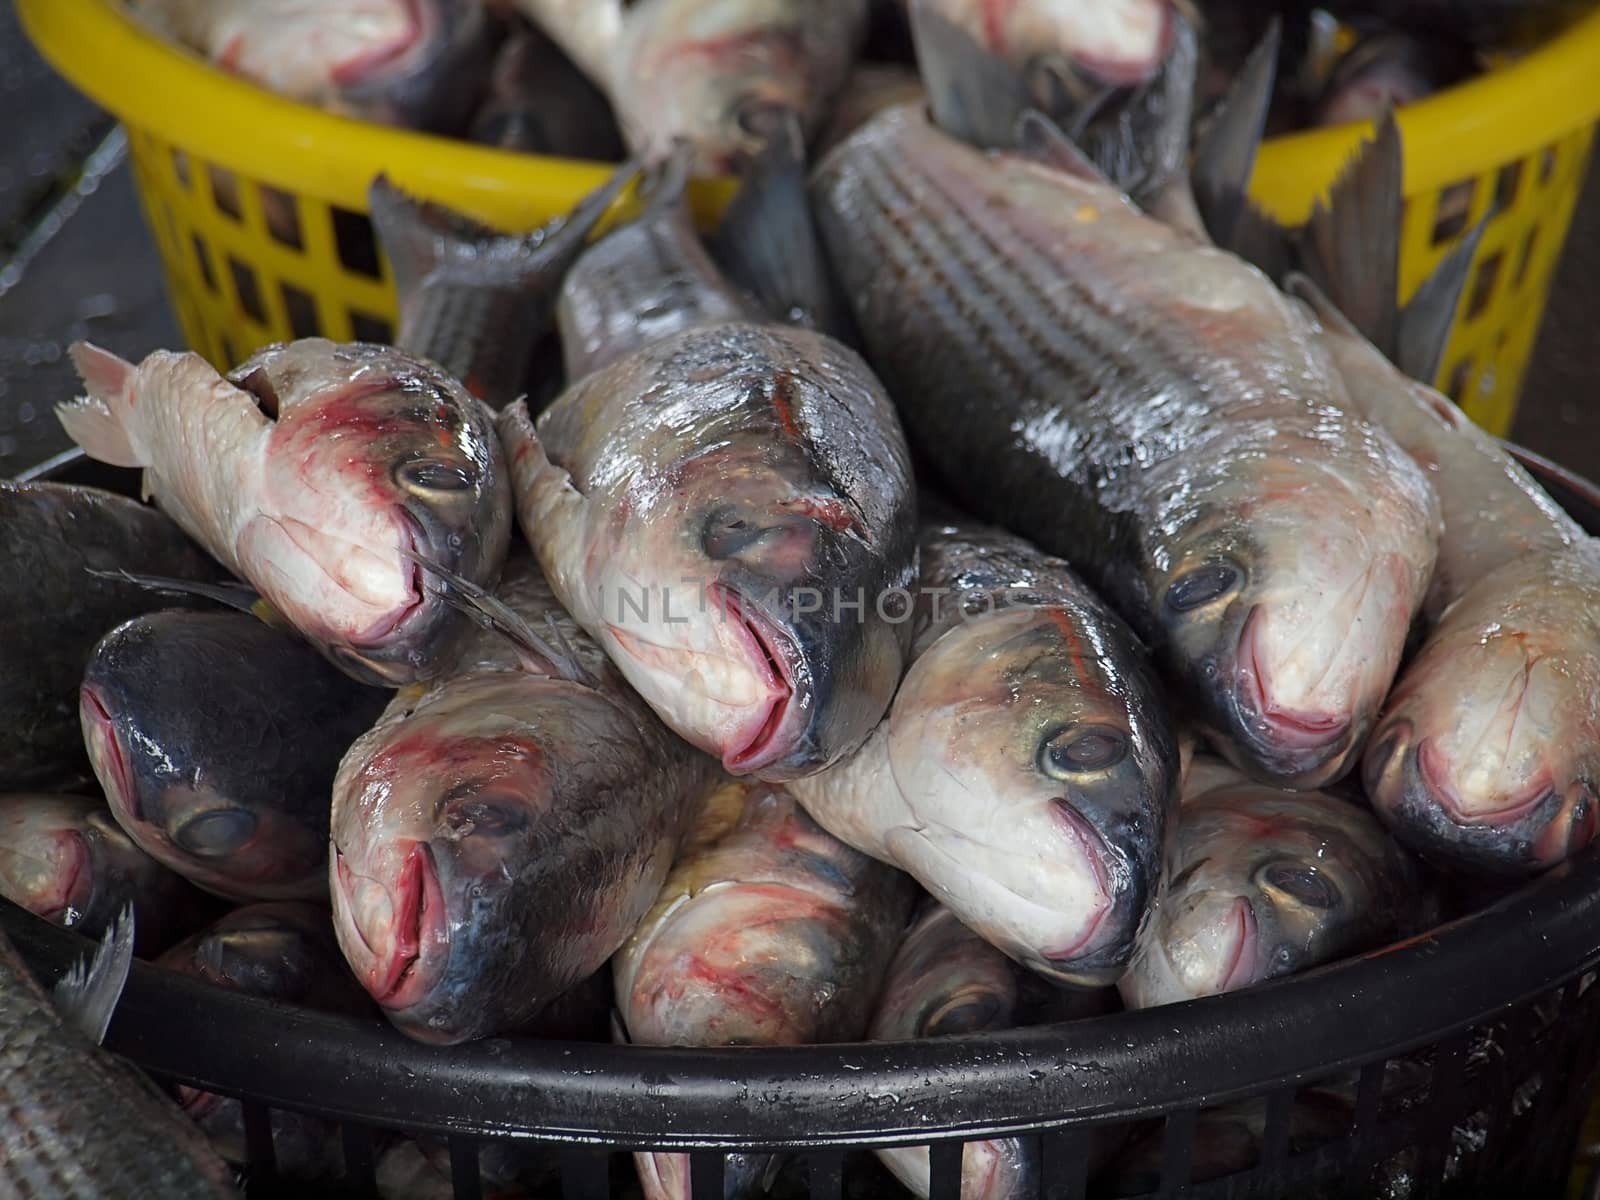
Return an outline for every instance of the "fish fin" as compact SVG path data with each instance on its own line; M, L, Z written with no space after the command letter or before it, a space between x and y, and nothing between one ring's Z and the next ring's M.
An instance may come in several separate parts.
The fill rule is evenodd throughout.
M677 138L667 153L653 163L645 173L639 189L645 202L635 222L644 223L673 213L687 202L687 189L693 170L696 152L693 143L683 138Z
M1017 152L1033 160L1088 182L1110 187L1116 186L1089 157L1068 135L1053 118L1036 109L1027 109L1017 120L1013 141Z
M1295 232L1282 224L1247 198L1235 221L1229 245L1222 247L1255 266L1275 282L1281 282L1298 263Z
M753 294L768 314L784 322L839 336L847 332L808 199L804 140L798 117L790 112L745 174L741 188L732 201L707 249L731 281Z
M168 577L134 573L123 569L109 570L85 568L88 574L100 578L128 584L152 591L198 596L255 617L270 626L288 632L297 632L283 615L252 588L243 584L215 584Z
M132 904L127 904L113 921L90 959L78 958L53 990L52 1001L63 1022L97 1045L102 1042L116 1006L125 986L133 956L135 918Z
M444 584L440 593L446 601L483 628L502 635L562 678L592 685L592 681L574 657L564 654L533 629L530 623L481 586L408 549L402 549L401 553Z
M133 442L130 426L132 422L132 392L136 365L85 341L78 341L71 346L69 353L87 391L87 395L55 407L64 430L94 459L119 467L143 467L148 465L147 458Z
M1248 208L1248 188L1265 127L1274 89L1281 36L1281 18L1273 17L1267 31L1252 51L1217 110L1211 124L1196 146L1192 171L1194 198L1208 231L1218 245L1231 248L1235 233Z
M1439 373L1445 349L1454 326L1456 311L1489 220L1494 216L1491 211L1454 246L1417 290L1400 313L1396 339L1396 365L1410 377L1431 385Z
M1180 171L1163 185L1148 205L1149 214L1171 227L1190 236L1202 244L1210 244L1211 236L1199 211L1190 180L1186 173Z
M1391 111L1379 124L1376 139L1365 141L1335 182L1326 203L1316 204L1301 241L1305 272L1318 287L1385 356L1395 359L1398 318L1397 292L1402 191L1402 149L1398 126Z
M1365 336L1331 299L1314 280L1301 271L1290 271L1284 280L1283 289L1285 293L1305 303L1319 322L1328 330L1337 335L1365 341Z
M984 148L1009 147L1018 119L1030 105L1025 83L1012 67L943 15L932 0L911 0L909 15L917 63L924 82L934 123L953 137Z

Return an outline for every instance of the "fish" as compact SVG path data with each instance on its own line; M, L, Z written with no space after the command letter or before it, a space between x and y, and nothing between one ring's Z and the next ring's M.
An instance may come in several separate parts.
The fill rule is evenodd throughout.
M697 174L727 175L756 155L790 115L809 133L817 130L846 78L867 30L867 0L638 0L625 6L621 0L523 0L522 10L566 50L609 95L629 151L647 161L665 158L681 138L694 148Z
M546 36L524 23L514 30L497 52L485 96L473 115L467 134L472 141L525 153L565 158L617 162L624 157L621 135L606 96Z
M101 937L124 907L131 907L136 916L135 953L145 957L157 952L206 919L211 905L178 875L158 863L130 840L99 799L72 795L0 794L0 895L49 922L94 937Z
M1362 39L1337 61L1317 103L1314 124L1329 125L1381 119L1387 112L1418 101L1461 82L1476 73L1476 56L1468 45L1437 34L1426 38L1388 29Z
M1406 374L1370 338L1372 331L1407 327L1393 312L1398 226L1401 142L1391 120L1335 186L1331 205L1311 221L1323 244L1334 245L1335 229L1362 240L1362 256L1329 254L1320 282L1297 276L1289 285L1321 321L1321 336L1344 376L1353 408L1384 427L1430 474L1445 524L1426 608L1427 634L1394 685L1362 760L1362 779L1374 809L1399 840L1437 866L1479 877L1519 878L1540 872L1580 850L1595 838L1600 777L1600 543L1581 528L1507 452L1446 397ZM1430 293L1441 319L1416 323L1434 331L1433 348L1411 354L1414 361L1437 362L1477 240L1470 239L1457 254L1457 278Z
M869 119L884 109L899 104L926 100L926 91L920 75L912 66L899 63L862 62L856 65L841 91L822 134L816 139L815 152L819 157L845 139Z
M0 777L8 791L71 786L88 781L88 765L76 716L75 694L94 644L113 627L143 612L198 603L192 598L164 598L112 574L118 571L140 571L203 582L216 579L220 572L168 517L151 507L100 489L49 482L15 483L0 481L0 560L8 565L0 590L0 645L4 645L4 669L0 671Z
M493 585L510 543L511 512L505 465L490 411L441 369L390 347L313 338L265 347L223 378L199 354L155 351L136 366L84 341L70 349L89 394L56 408L64 428L92 459L144 470L144 489L183 529L345 672L361 682L396 687L433 676L448 667L471 622L425 583L418 556L482 585Z
M268 902L240 907L158 957L154 965L233 991L292 1006L355 1016L368 1016L371 1002L343 962L326 907L302 902ZM281 1177L299 1181L332 1177L343 1170L343 1157L337 1125L292 1110L273 1108L271 1115L275 1167ZM239 1100L179 1084L177 1094L184 1113L205 1132L217 1154L230 1164L245 1165L249 1158L243 1110Z
M649 911L613 960L614 987L623 1029L631 1043L680 1046L797 1045L856 1040L866 1032L890 956L904 930L916 890L907 876L849 848L817 826L783 789L755 781L722 781L705 798L682 852ZM646 1199L688 1198L688 1157L680 1154L638 1153L635 1158ZM745 1155L727 1163L728 1195L746 1194L772 1165L765 1155Z
M299 639L243 613L165 613L136 618L107 634L95 650L80 688L80 716L91 759L116 821L145 853L203 889L236 901L326 898L330 787L341 756L384 710L389 693L353 682Z
M1191 14L1172 0L1103 0L1094 4L1063 0L911 0L910 19L919 68L927 86L929 111L936 126L964 141L988 148L1013 148L1018 121L1030 109L1060 124L1117 186L1142 206L1150 207L1173 186L1183 186L1199 46Z
M1408 923L1421 907L1421 880L1414 864L1365 807L1326 792L1296 792L1260 785L1219 762L1205 764L1198 755L1177 816L1177 841L1170 860L1171 879L1118 990L1129 1008L1144 1008L1243 989L1369 949L1413 931Z
M500 417L500 431L512 469L519 523L560 601L665 723L732 773L781 782L819 770L857 747L883 714L901 672L915 559L915 499L905 438L884 388L859 354L817 330L773 323L716 270L692 228L683 200L684 160L659 179L641 217L601 238L579 259L565 281L557 316L571 385L534 423L525 404L511 404ZM794 306L819 313L825 302Z
M399 692L376 724L345 754L333 783L331 884L336 934L346 960L391 1024L418 1041L454 1043L522 1026L575 984L596 972L629 935L657 896L711 764L665 730L560 607L532 561L520 555L509 565L496 597L527 625L551 628L568 650L557 664L498 631L477 630L451 673L431 684Z
M882 113L820 163L812 183L820 231L873 363L897 401L909 435L956 501L1069 561L1131 624L1226 755L1264 781L1311 789L1342 776L1356 761L1397 667L1436 558L1439 506L1425 475L1381 429L1349 412L1343 381L1317 339L1315 323L1253 266L1135 210L1053 127L1029 120L1037 154L980 151L940 133L920 111L902 106Z
M435 132L455 132L466 118L491 55L491 29L481 0L130 0L129 9L147 28L198 53L216 66L289 98L359 119Z
M98 1047L130 968L135 937L132 917L126 912L107 932L88 967L80 962L52 994L45 993L7 935L0 931L0 1104L8 1115L0 1125L0 1194L70 1200L135 1200L239 1197L230 1170L175 1105L132 1068Z
M891 960L881 995L867 1035L871 1041L898 1041L950 1035L971 1035L1016 1025L1021 996L1016 970L1005 956L961 923L949 909L927 899ZM1041 1164L1036 1149L1025 1140L1010 1138L968 1142L963 1148L960 1193L962 1200L998 1200L1037 1194ZM927 1146L877 1150L876 1154L902 1184L922 1200L930 1196L931 1178Z
M559 282L585 245L587 237L635 173L626 166L566 215L522 236L500 233L442 205L418 201L381 176L369 187L369 206L375 234L392 264L400 312L398 347L439 365L497 412L525 393L534 343L552 328Z
M846 843L906 870L961 920L1019 963L1061 984L1108 986L1123 972L1157 893L1179 779L1178 754L1164 689L1132 631L1068 567L1015 536L965 520L933 517L921 527L917 618L909 667L886 716L855 756L790 786L814 819Z

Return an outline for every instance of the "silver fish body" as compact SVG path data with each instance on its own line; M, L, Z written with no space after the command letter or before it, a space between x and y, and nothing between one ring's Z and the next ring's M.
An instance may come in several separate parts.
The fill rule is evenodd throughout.
M626 1033L633 1043L698 1046L810 1044L858 1039L865 1033L892 948L904 929L915 889L904 875L851 849L815 825L790 795L765 784L728 781L708 795L682 854L652 907L613 961L617 1002ZM636 1155L647 1200L687 1200L687 1157L673 1154ZM746 1184L765 1167L764 1160L744 1159L738 1173Z
M429 687L400 693L374 728L351 747L334 779L330 876L336 931L347 962L393 1024L420 1041L455 1042L521 1026L567 989L594 973L629 935L655 898L710 765L662 727L557 604L533 563L514 559L497 597L537 631L552 623L575 660L567 674L489 631L474 636L454 670Z
M782 780L814 772L857 747L885 709L900 674L914 564L915 506L908 451L888 397L866 364L843 344L809 330L763 323L712 266L680 204L670 203L598 242L567 278L559 316L572 385L534 424L521 404L506 409L500 428L512 466L520 523L559 599L668 725L736 773Z
M826 158L812 183L821 231L876 366L895 395L913 440L975 513L1010 527L1072 562L1151 643L1226 754L1262 778L1310 788L1341 775L1357 756L1391 680L1434 561L1438 507L1424 476L1380 429L1348 413L1343 384L1305 315L1250 265L1141 214L1102 180L1010 153L982 153L942 135L915 109L884 112Z
M90 395L56 410L67 430L95 459L145 469L145 488L171 517L224 565L251 585L313 644L358 681L394 686L433 676L448 665L469 625L417 562L418 556L479 584L493 584L509 544L511 513L505 466L490 411L437 367L389 347L312 338L265 348L223 378L197 354L157 351L135 366L83 342L72 348Z
M790 786L818 821L848 843L906 870L969 925L1018 962L1060 983L1108 985L1122 972L1157 891L1178 782L1178 755L1162 689L1132 632L1066 566L1020 539L985 526L935 521L925 523L920 540L919 606L911 664L885 718L854 757Z
M1370 814L1350 801L1321 792L1291 792L1259 785L1217 763L1192 772L1177 819L1177 841L1170 863L1171 879L1119 989L1130 1009L1166 1004L1249 987L1377 946L1384 938L1404 934L1417 904L1418 880L1413 864Z
M206 582L217 578L218 570L165 514L134 500L97 489L45 482L18 484L0 481L0 560L8 564L0 596L0 777L10 789L54 787L88 775L82 739L76 720L74 696L94 644L109 630L140 613L185 605L184 599L158 595L132 584L90 573L126 571Z

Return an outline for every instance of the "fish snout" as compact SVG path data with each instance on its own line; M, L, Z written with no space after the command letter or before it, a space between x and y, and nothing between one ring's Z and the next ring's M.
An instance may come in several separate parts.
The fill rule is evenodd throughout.
M1089 987L1113 983L1132 956L1137 935L1147 915L1153 892L1153 838L1140 837L1131 825L1104 820L1093 805L1067 798L1051 800L1052 818L1075 849L1083 867L1083 875L1091 884L1087 901L1079 906L1085 915L1076 933L1063 943L1044 949L1054 975Z
M80 689L80 721L92 767L104 790L110 807L121 819L136 822L142 819L132 764L121 743L113 715L112 700L104 689L87 682Z
M443 906L443 898L429 846L422 842L410 841L398 843L372 875L361 873L361 863L353 867L344 854L335 848L333 869L336 924L347 960L369 994L385 1009L403 1009L416 1002L428 988L440 953L448 951L448 929Z

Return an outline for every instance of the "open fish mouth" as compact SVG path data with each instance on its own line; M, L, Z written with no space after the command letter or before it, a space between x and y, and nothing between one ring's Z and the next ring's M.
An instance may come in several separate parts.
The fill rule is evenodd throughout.
M435 981L437 960L432 948L448 943L448 932L444 902L430 850L425 843L413 842L407 851L392 890L351 870L343 853L335 849L336 901L343 908L359 943L350 959L364 987L380 1006L391 1011L406 1009L423 999ZM382 892L381 902L367 904L377 890Z
M734 774L747 774L775 763L793 751L799 732L791 728L790 715L795 708L794 661L798 656L791 640L734 590L714 583L709 590L720 620L725 621L744 651L742 657L754 666L756 675L767 692L767 698L729 739L722 754L724 768Z

